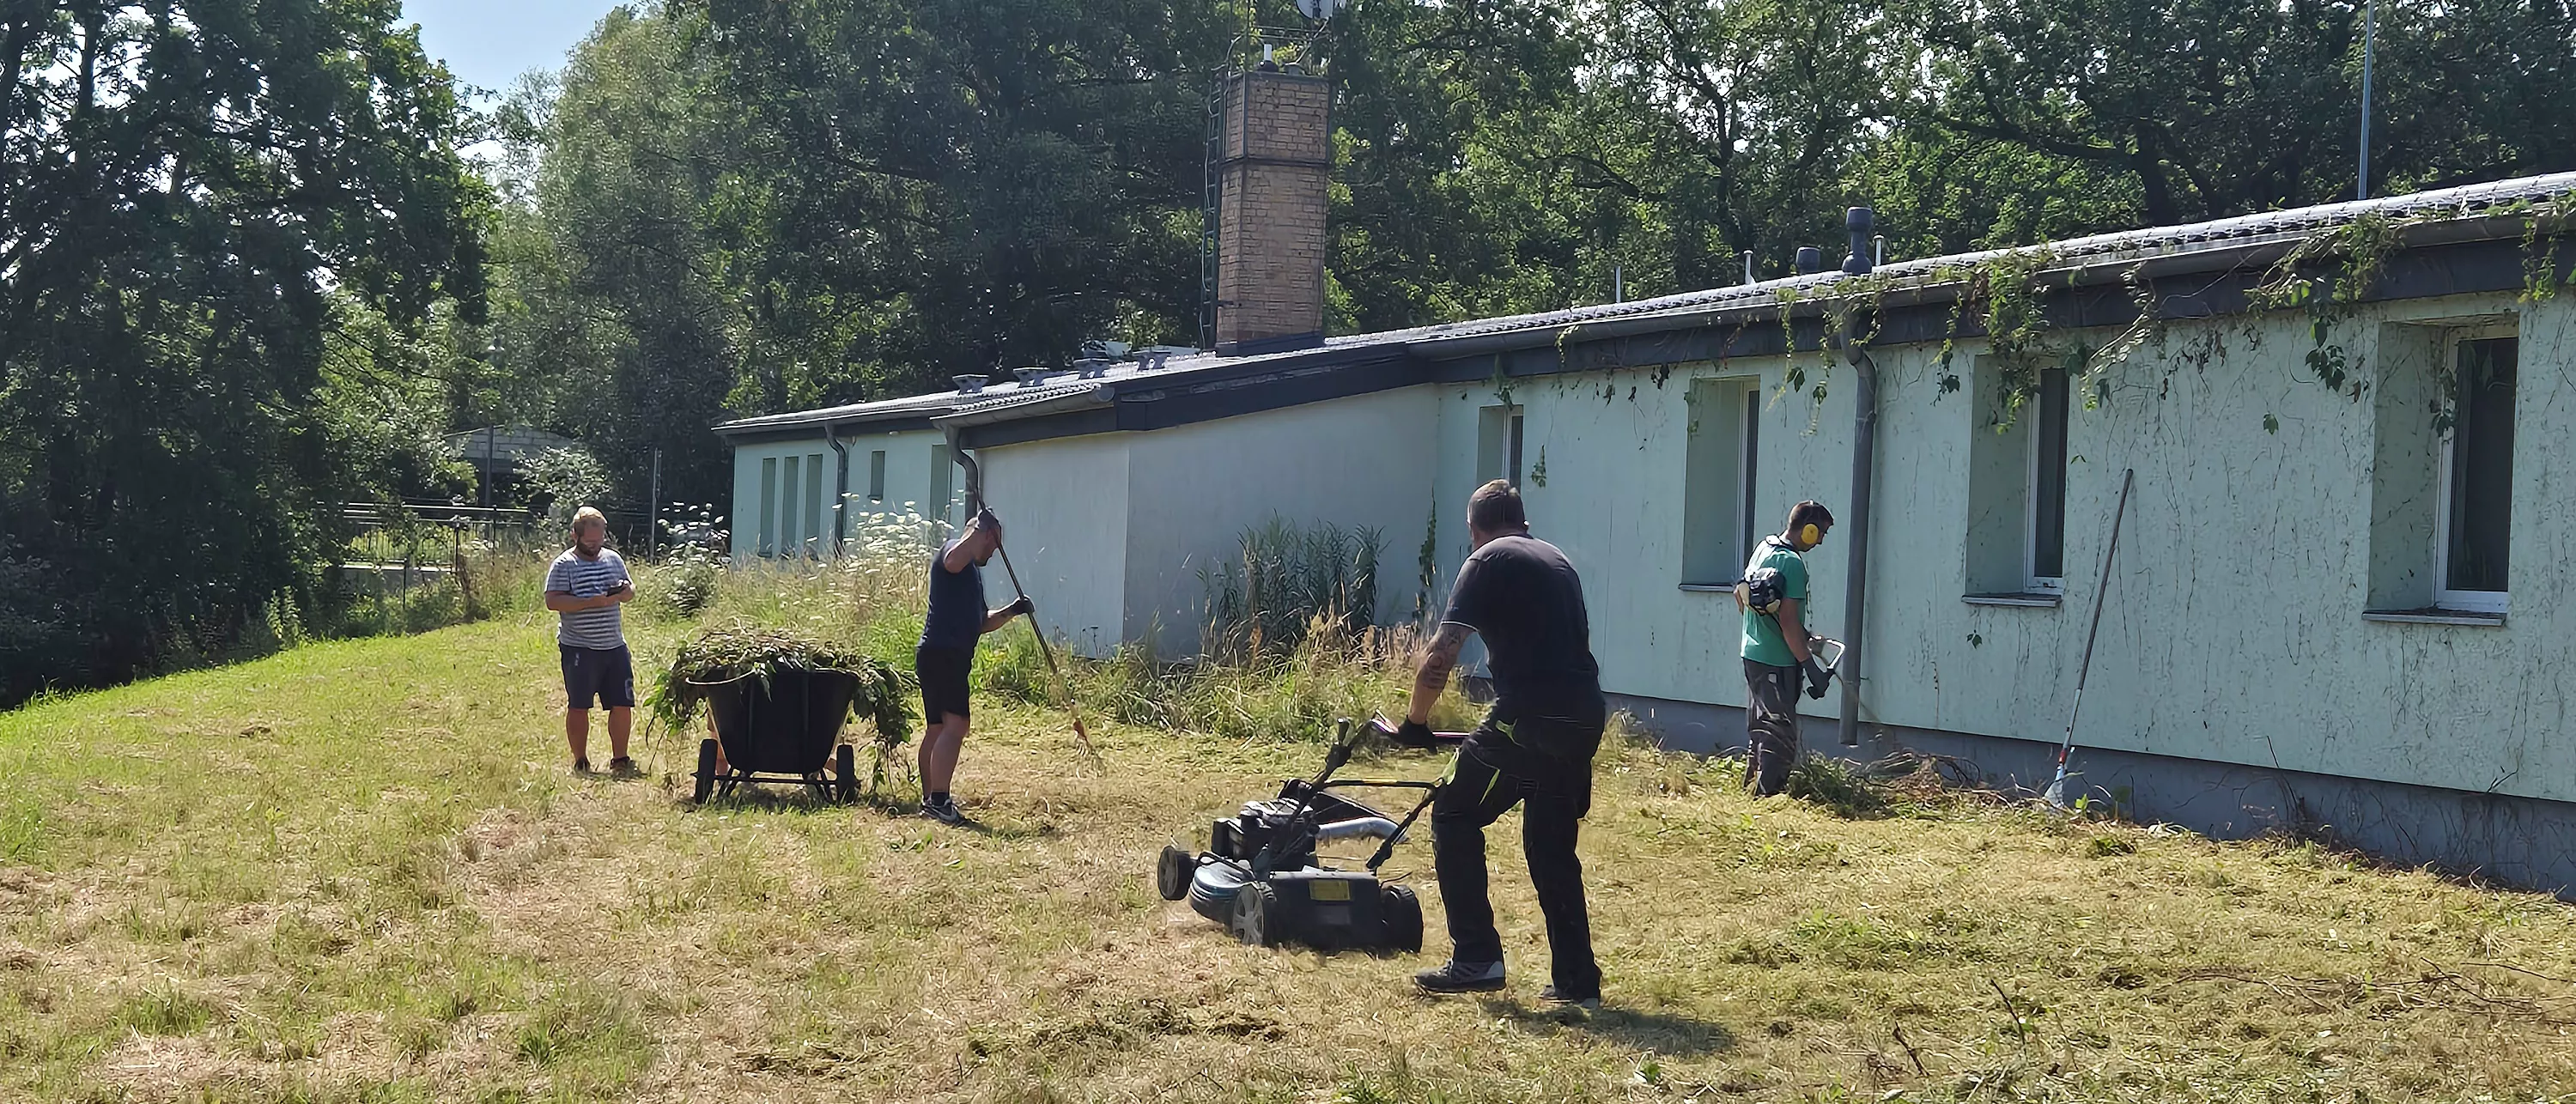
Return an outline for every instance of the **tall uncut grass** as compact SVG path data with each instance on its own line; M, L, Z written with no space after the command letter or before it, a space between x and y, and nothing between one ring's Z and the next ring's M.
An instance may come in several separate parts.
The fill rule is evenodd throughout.
M1371 626L1360 602L1375 603L1370 572L1347 565L1374 565L1376 537L1326 528L1307 532L1277 522L1244 538L1260 597L1253 605L1217 606L1206 639L1232 642L1208 657L1156 657L1147 647L1127 644L1105 658L1080 656L1059 640L1054 649L1078 705L1087 714L1134 724L1241 740L1311 740L1329 735L1337 719L1401 710L1410 691L1419 635L1412 628ZM907 513L856 515L842 557L836 560L792 559L735 563L702 581L697 564L666 564L638 570L639 608L660 622L684 626L746 623L787 628L856 645L866 653L908 672L925 605L929 555L948 534L945 525ZM1017 621L985 639L975 668L979 691L1043 706L1062 706L1062 694L1027 621ZM708 587L694 608L655 599L677 587ZM1465 721L1469 708L1452 694L1436 719L1445 727Z

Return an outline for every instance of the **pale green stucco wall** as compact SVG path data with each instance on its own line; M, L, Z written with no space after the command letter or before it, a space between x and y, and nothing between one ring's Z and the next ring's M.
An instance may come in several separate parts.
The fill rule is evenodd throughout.
M1051 637L1067 639L1084 654L1105 655L1119 644L1128 615L1126 582L1134 549L1129 540L1129 443L1134 434L1100 434L978 450L986 502L1004 522L1006 543L1021 581L1038 607L1038 623ZM1010 598L1009 583L997 558L986 570L987 596L996 606Z
M2576 626L2562 554L2576 533L2564 490L2576 464L2569 440L2569 362L2576 357L2576 307L2561 299L2525 309L2502 297L2386 304L2337 331L2355 361L2378 373L2382 323L2515 312L2522 337L2512 544L2513 610L2504 628L2369 622L2376 445L2386 413L2377 397L2334 395L2305 377L2306 320L2284 315L2178 324L2110 374L2107 405L2071 414L2067 511L2067 601L2061 609L1967 606L1971 448L1988 420L1973 390L1940 395L1928 348L1880 350L1884 380L1865 721L2049 740L2063 727L2121 468L2136 467L2138 479L2085 703L2082 742L2160 754L2558 799L2576 799L2576 744L2562 672L2576 656ZM1780 360L1680 367L1658 388L1652 369L1518 381L1531 463L1544 451L1548 481L1523 480L1534 527L1566 549L1586 575L1596 649L1611 691L1731 705L1742 701L1734 609L1726 596L1679 591L1687 376L1759 372L1776 389ZM1843 368L1820 409L1800 395L1775 402L1762 428L1760 513L1770 530L1798 497L1846 505L1852 385ZM1442 388L1440 495L1448 569L1464 554L1464 534L1444 524L1461 513L1475 463L1475 407L1495 401L1489 385ZM1846 545L1837 540L1810 555L1820 631L1842 635ZM2384 546L2407 528L2402 517L2379 517ZM1978 348L1962 346L1957 362L1964 377Z
M945 446L944 436L934 431L918 430L895 433L859 433L839 438L848 453L847 524L850 534L858 534L865 514L912 512L927 518L943 516L933 498L936 482L933 465L935 450ZM822 513L818 553L829 555L836 464L842 461L819 432L810 438L739 445L735 448L733 494L727 513L732 556L742 559L756 557L762 496L761 472L763 460L822 457L823 479L812 484L800 479L797 500L801 509L809 503ZM882 504L869 500L871 451L887 452L886 496ZM949 472L946 519L955 523L965 484L962 469Z
M1240 534L1275 515L1302 527L1325 521L1349 529L1378 528L1384 541L1378 570L1380 618L1409 618L1418 588L1416 568L1435 453L1427 432L1436 402L1427 388L1411 388L1124 436L1131 441L1127 640L1153 639L1163 654L1187 654L1199 647L1207 597L1200 569L1240 560Z

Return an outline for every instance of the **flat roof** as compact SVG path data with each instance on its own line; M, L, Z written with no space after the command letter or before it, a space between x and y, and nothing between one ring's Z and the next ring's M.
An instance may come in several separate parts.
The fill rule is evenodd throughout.
M1096 378L1079 378L1069 369L1032 386L1009 380L990 382L979 395L949 391L735 420L715 427L731 437L894 422L925 429L983 427L984 444L1120 429L1144 429L1442 379L1433 362L1493 352L1559 345L1569 336L1615 322L1617 331L1630 334L1708 325L1718 316L1774 320L1806 291L1824 291L1851 277L1835 270L1652 298L1328 338L1315 347L1249 356L1223 356L1208 352L1174 355L1158 369L1120 361ZM2098 270L2109 279L2137 264L2266 265L2316 233L2372 216L2414 226L2435 223L2456 226L2451 242L2519 239L2524 219L2532 204L2576 195L2576 171L2192 223L2100 234L2011 249L1988 250L1889 263L1872 274L1886 286L1926 290L1957 286L1962 271L2010 256L2041 256L2050 272ZM1147 417L1117 408L1177 398L1198 399L1195 410ZM996 423L1040 419L1060 425L1059 431L992 433ZM1320 375L1366 368L1375 373L1368 379L1327 382ZM1889 335L1880 344L1920 340ZM1744 347L1734 355L1756 355L1764 350Z

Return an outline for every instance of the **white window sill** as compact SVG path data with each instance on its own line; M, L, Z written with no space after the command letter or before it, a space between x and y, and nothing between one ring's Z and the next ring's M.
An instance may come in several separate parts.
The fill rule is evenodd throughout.
M2362 615L2364 620L2388 623L2449 625L2478 627L2502 627L2505 623L2505 614L2439 609L2409 610L2365 610Z
M1723 583L1683 583L1679 585L1679 589L1686 592L1699 593L1713 593L1732 594L1737 582L1730 581Z
M1978 606L2056 608L2062 605L2062 595L2031 593L1967 595L1961 599L1964 604Z

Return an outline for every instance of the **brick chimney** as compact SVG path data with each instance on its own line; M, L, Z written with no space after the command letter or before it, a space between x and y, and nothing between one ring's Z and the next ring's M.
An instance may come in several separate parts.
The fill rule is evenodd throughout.
M1331 160L1329 132L1330 83L1324 77L1265 69L1230 76L1225 85L1219 208L1216 337L1218 351L1235 356L1320 345L1323 331L1327 190Z

